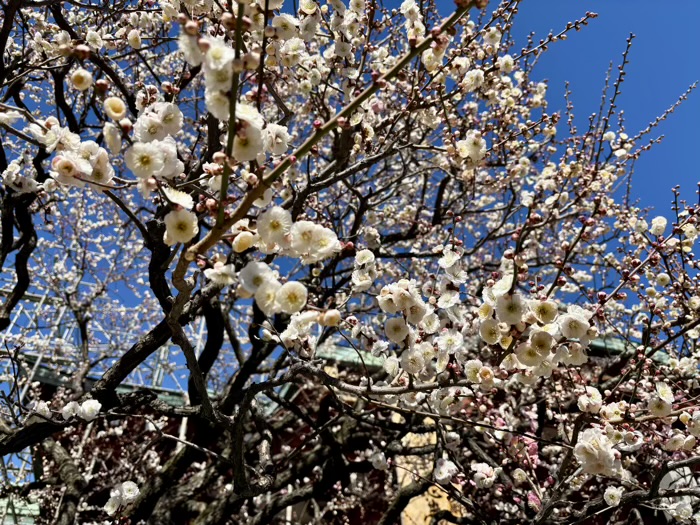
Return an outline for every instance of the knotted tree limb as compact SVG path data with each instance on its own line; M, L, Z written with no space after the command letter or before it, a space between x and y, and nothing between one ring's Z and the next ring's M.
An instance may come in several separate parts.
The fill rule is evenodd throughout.
M73 525L75 521L78 505L83 492L87 486L87 482L65 448L53 439L49 438L43 442L42 447L45 452L53 459L57 466L59 477L65 488L58 514L58 519L55 523L58 525Z
M170 458L160 471L153 474L145 485L140 488L139 494L135 502L131 506L129 516L134 524L142 521L148 521L159 501L166 491L173 487L173 481L181 479L192 463L205 457L203 453L191 447L183 447Z

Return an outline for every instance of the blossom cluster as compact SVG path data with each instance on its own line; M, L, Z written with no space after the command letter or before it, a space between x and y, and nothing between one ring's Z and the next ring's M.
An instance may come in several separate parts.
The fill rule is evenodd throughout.
M67 421L75 417L77 417L85 421L90 422L96 419L100 411L102 405L99 401L92 399L88 399L80 403L75 401L71 401L65 404L61 410L62 418ZM44 401L37 401L33 407L33 412L45 419L52 420L52 413L48 404Z
M45 305L74 316L81 342L57 343L30 326L14 325L20 366L26 350L61 358L72 378L47 402L46 392L18 373L23 399L0 399L1 446L35 434L14 429L51 419L73 462L92 476L74 521L156 513L165 522L182 511L198 522L217 515L236 522L273 521L285 514L275 505L314 497L313 520L337 523L360 520L348 510L392 508L403 472L471 504L461 514L473 522L575 522L599 515L611 522L651 501L678 522L694 519L693 501L647 491L693 487L694 471L699 436L700 290L694 246L700 236L700 210L675 194L673 215L653 217L619 196L645 146L645 134L628 131L614 100L582 133L572 112L549 113L546 84L532 70L539 54L593 17L592 13L519 52L512 38L517 1L473 17L462 1L448 21L439 21L437 3L405 0L395 10L370 0L301 0L295 12L281 1L165 0L96 10L76 2L21 5L2 47L20 73L0 69L0 125L10 138L3 152L3 239L0 255L16 288L1 311L12 310L14 294L46 292ZM170 407L148 395L123 396L117 386L134 378L182 390L184 406ZM40 491L55 509L64 510L55 485ZM158 485L172 466L182 490ZM91 395L120 408L100 419L101 404ZM105 295L117 305L99 313ZM196 350L198 369L183 338ZM60 426L51 407L62 406ZM199 432L198 420L216 432ZM139 446L121 446L127 435ZM231 490L239 508L230 512ZM53 309L40 314L50 325ZM141 439L156 430L157 442Z

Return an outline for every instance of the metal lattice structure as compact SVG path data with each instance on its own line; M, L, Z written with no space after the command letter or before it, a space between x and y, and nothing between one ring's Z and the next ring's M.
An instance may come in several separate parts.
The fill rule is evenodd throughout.
M37 385L56 387L67 385L80 369L83 356L79 322L69 303L48 288L44 290L29 290L14 310L9 326L0 335L0 394L9 398L18 406L29 408L31 404L30 390ZM124 392L144 387L157 392L167 403L182 404L187 396L187 368L179 348L170 343L162 347L131 374L120 386L119 391ZM115 312L102 311L91 319L88 352L91 364L83 382L87 389L134 343L140 332L113 322ZM4 487L19 486L33 480L35 476L31 449L0 458L0 472ZM0 525L30 524L38 514L38 505L10 495L0 498ZM197 318L186 330L198 356L203 348L206 334L204 318ZM11 293L11 279L5 279L0 282L0 301ZM18 415L0 414L4 420L10 420ZM89 288L97 284L81 282L79 286Z

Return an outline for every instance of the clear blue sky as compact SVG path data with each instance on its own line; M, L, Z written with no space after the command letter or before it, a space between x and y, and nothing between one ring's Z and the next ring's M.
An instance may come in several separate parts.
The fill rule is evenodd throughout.
M610 61L620 62L628 33L636 34L630 57L626 79L618 106L625 111L627 126L630 135L643 128L670 105L695 81L700 79L700 0L670 0L663 2L652 0L523 0L513 28L518 50L524 46L528 32L536 32L537 40L546 36L550 30L558 33L570 21L580 18L588 11L599 13L598 17L580 32L571 32L568 40L552 45L540 60L535 71L535 77L549 80L550 89L548 98L550 112L564 108L564 81L570 80L578 126L584 126L590 113L597 111L606 70ZM676 184L682 185L682 195L695 203L696 182L700 181L700 170L695 156L700 148L700 88L651 135L665 135L665 139L642 157L636 166L632 192L642 206L652 206L660 213L670 216L671 187ZM441 11L446 13L454 8L451 0L440 0Z

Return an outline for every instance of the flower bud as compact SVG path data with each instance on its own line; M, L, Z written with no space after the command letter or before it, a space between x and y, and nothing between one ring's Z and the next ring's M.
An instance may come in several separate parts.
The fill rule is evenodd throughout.
M342 319L340 311L336 309L332 309L325 312L323 312L319 318L319 325L329 327L334 327L339 325Z
M116 97L108 97L103 103L105 114L106 112L107 116L116 121L119 121L125 117L126 117L127 109L125 104L120 98Z
M81 60L87 60L90 56L91 51L88 45L83 44L79 44L72 50L75 56Z
M119 125L123 132L127 134L131 132L133 128L133 125L131 121L127 118L123 118L119 120Z

